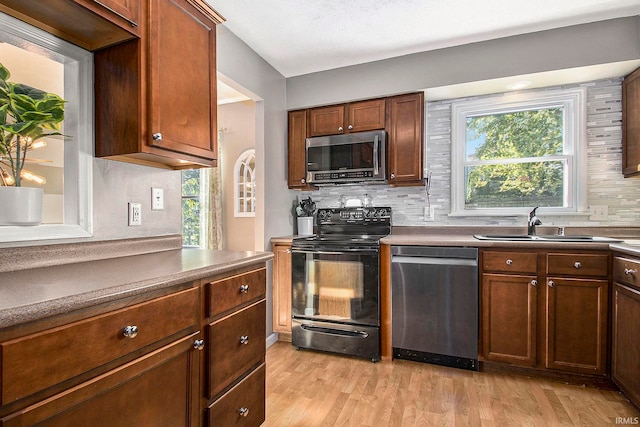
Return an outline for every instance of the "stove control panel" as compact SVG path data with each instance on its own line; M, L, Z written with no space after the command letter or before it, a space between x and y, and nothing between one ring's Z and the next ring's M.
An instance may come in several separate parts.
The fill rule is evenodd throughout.
M318 210L318 220L319 224L361 224L374 223L391 224L391 207L355 207L353 208L327 208Z

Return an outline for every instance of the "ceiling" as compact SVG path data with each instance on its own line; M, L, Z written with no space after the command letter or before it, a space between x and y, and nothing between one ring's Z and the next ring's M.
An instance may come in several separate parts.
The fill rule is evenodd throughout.
M225 26L248 45L285 77L290 77L408 54L565 26L640 14L640 0L384 0L205 0L226 19Z

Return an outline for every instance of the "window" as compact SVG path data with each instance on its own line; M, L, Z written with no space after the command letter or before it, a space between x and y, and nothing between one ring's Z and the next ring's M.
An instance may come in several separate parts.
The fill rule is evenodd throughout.
M238 158L234 167L234 197L235 209L234 216L239 217L255 217L255 149L249 149L242 153Z
M205 202L204 194L205 186L205 169L182 170L182 230L183 246L188 247L205 247L205 239L206 233L204 229L206 222L204 215L206 210L204 206Z
M452 215L503 215L525 213L538 206L549 212L579 212L585 209L586 188L583 179L585 150L580 147L585 143L586 125L585 89L573 89L523 93L454 103L452 109L453 128L452 143Z
M86 237L92 236L92 197L93 104L93 57L91 53L30 25L4 14L0 13L0 60L12 73L11 80L20 82L58 93L66 100L63 134L68 135L63 141L53 139L47 141L48 146L33 153L33 157L39 159L30 162L28 169L48 180L44 188L43 211L43 224L35 227L2 227L0 242Z

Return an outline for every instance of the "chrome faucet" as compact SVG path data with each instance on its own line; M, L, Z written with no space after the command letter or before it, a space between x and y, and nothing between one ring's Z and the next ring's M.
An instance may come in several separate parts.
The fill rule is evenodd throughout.
M536 215L536 211L539 207L535 207L530 213L529 211L528 230L528 235L536 235L536 231L535 227L542 224L540 220L538 219Z

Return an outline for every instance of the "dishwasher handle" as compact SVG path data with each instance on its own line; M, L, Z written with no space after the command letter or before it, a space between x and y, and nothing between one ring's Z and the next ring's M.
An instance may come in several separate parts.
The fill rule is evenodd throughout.
M399 256L392 256L391 262L394 263L410 264L431 265L447 265L466 266L470 266L474 267L478 265L477 261L476 259L454 258L435 257Z

